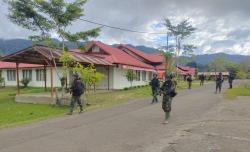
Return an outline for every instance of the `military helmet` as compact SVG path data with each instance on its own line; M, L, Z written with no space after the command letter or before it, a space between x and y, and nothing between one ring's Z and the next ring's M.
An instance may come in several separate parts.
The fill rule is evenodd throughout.
M79 78L79 74L78 73L74 73L73 76L74 78L78 79Z
M166 73L165 75L165 79L173 78L174 76L174 74L172 73Z

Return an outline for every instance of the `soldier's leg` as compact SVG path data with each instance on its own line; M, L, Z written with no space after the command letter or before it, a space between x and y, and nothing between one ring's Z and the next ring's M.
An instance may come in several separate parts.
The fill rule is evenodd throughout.
M152 89L152 96L153 98L151 103L154 103L155 98L154 95L154 89Z
M75 106L76 101L76 97L74 96L72 96L71 99L70 107L70 111L69 114L72 114Z
M80 112L84 111L83 110L83 108L81 100L81 96L78 96L77 98L77 102L80 108Z
M219 93L221 93L221 90L222 84L219 84Z
M215 93L217 93L218 89L218 84L216 82L216 89Z

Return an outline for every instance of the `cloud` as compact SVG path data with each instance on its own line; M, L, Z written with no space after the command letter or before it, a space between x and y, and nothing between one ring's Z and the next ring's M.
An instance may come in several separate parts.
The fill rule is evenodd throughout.
M189 19L193 25L197 28L196 32L184 41L183 43L192 44L196 45L198 48L196 53L207 53L222 52L240 54L250 54L249 34L250 20L250 8L249 10L250 0L209 0L205 1L199 0L128 0L124 1L110 0L89 0L85 6L85 15L83 18L106 24L134 30L152 32L160 32L165 31L165 28L160 25L165 17L169 17L175 24L184 19ZM136 45L144 45L156 47L166 44L166 36L162 35L144 34L139 34L110 29L106 28L102 28L102 31L97 39L109 44L116 43L130 43ZM15 25L7 19L6 14L8 13L6 4L1 4L0 9L0 16L2 20L0 27L0 38L15 38L19 37L23 38L34 33ZM98 26L81 21L77 21L70 27L67 29L73 32L90 29ZM171 42L174 43L173 38Z

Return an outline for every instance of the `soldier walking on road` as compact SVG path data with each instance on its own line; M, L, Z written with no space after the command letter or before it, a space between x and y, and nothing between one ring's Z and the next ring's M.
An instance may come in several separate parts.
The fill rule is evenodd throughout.
M170 117L171 107L173 97L178 93L175 92L176 86L176 82L173 81L172 78L173 80L173 76L172 74L168 74L167 76L166 74L166 78L165 81L162 86L161 88L161 92L163 95L162 108L165 113L165 119L164 124L167 124L168 122L168 118Z
M84 85L82 81L80 79L78 74L74 74L73 77L74 75L74 80L71 87L70 88L70 92L72 95L70 106L70 113L69 111L68 115L72 115L75 107L76 102L79 105L80 109L80 113L84 112L83 111L83 108L81 100L81 96L84 92Z
M187 79L188 85L188 89L191 89L192 83L193 79L192 81L192 77L191 74L188 74Z
M229 89L232 89L233 85L231 84L233 84L234 76L232 73L229 73L228 79L229 85Z
M201 74L199 78L200 80L200 86L203 86L204 85L205 75L203 74Z
M156 103L158 102L158 98L157 97L159 94L160 83L158 77L157 79L157 74L153 74L153 78L150 83L150 85L152 90L152 94L153 98L151 104Z
M215 92L216 94L219 90L219 93L221 93L221 90L222 84L224 80L221 72L220 71L219 75L216 76L216 81L215 79L216 83L216 92Z

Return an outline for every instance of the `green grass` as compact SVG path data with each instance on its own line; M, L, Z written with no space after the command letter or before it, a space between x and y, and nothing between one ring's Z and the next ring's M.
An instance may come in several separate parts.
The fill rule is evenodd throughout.
M232 89L229 89L225 91L224 96L226 99L232 100L236 98L238 96L250 96L250 82L247 83L239 86L238 86Z
M18 103L14 102L14 100L16 92L16 88L11 87L7 87L5 88L1 88L0 91L0 128L12 126L19 124L31 122L35 120L39 120L48 118L60 115L60 114L65 113L66 109L65 107L60 107L49 105L30 104ZM24 88L26 89L21 89L21 93L36 93L41 92L44 90L41 88Z
M13 102L16 94L16 88L12 87L7 87L5 88L0 88L0 128L8 127L13 126L20 124L28 123L39 120L45 119L62 115L68 112L68 107L61 107L50 105L31 104L19 103ZM151 97L151 90L149 86L144 86L126 90L119 90L115 91L91 94L92 95L87 96L87 101L90 105L86 107L87 111L105 107L109 107L114 105L127 102L132 100L136 100L142 98ZM22 94L29 93L36 93L43 92L43 88L25 88L20 90ZM183 89L187 88L187 83L180 81L177 90ZM199 82L194 80L193 84L193 88L199 86Z

